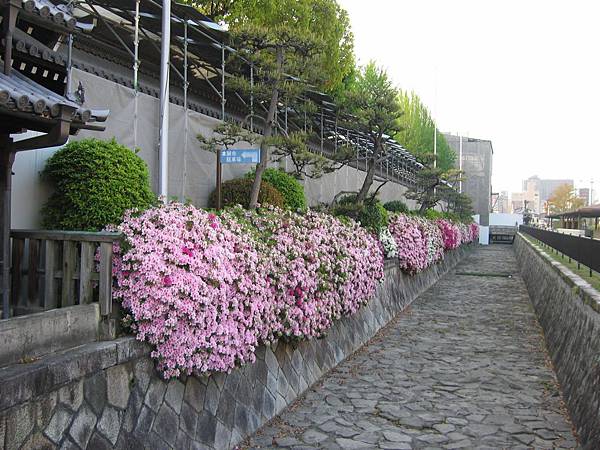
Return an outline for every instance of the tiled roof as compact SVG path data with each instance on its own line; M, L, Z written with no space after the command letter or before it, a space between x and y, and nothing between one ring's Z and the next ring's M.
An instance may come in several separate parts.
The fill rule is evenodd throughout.
M22 0L22 8L27 12L38 16L42 19L50 21L57 25L63 26L69 29L75 29L77 26L77 20L69 11L66 5L55 5L48 0Z
M67 107L72 113L71 122L84 124L92 122L105 122L109 112L105 110L93 110L85 108L73 101L51 91L29 79L14 69L8 77L0 72L0 112L8 110L15 112L30 113L49 120L57 118L61 111L61 107Z

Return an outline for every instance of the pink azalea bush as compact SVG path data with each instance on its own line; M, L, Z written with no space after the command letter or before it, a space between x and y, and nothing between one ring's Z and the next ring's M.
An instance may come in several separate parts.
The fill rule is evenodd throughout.
M303 215L271 208L255 212L244 211L240 208L225 212L220 217L190 206L174 203L148 210L138 215L128 212L119 228L126 238L115 256L116 298L121 300L137 338L153 344L152 354L165 378L211 371L225 371L254 360L257 345L280 337L300 339L322 336L337 318L354 313L372 297L379 282L383 277L383 251L379 242L356 223L345 224L328 215L312 212Z
M277 321L272 326L273 337L301 339L322 336L331 326L334 319L353 314L373 296L378 283L383 277L383 253L379 242L364 229L353 221L348 225L329 215L310 211L303 215L270 207L254 212L236 208L224 213L225 222L232 223L237 220L245 226L263 245L265 272L268 278Z
M446 219L437 219L436 223L438 227L441 232L443 241L444 249L449 250L457 248L463 243L461 231L458 225L451 221Z
M445 251L458 248L462 244L475 241L478 236L478 226L474 224L467 225L462 223L456 223L447 219L432 220L422 217L412 216L404 214L393 214L389 219L388 230L395 241L394 254L398 256L399 267L409 274L413 274L421 271L443 258ZM392 247L384 241L384 247L388 256L390 253L387 249ZM382 238L386 233L381 233Z
M147 341L155 347L152 353L166 379L184 373L230 370L237 365L254 360L254 351L260 340L268 335L273 317L272 305L268 301L269 289L260 266L261 258L253 241L230 224L225 228L218 217L190 206L174 203L148 210L138 216L128 212L118 229L126 236L123 247L116 258L117 266L115 295L129 312L132 325L138 339Z

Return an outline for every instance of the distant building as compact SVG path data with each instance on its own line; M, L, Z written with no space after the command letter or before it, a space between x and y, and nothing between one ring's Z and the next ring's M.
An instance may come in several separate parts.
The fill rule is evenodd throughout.
M522 200L527 202L527 208L535 214L544 214L546 210L547 201L558 187L566 184L573 187L575 182L571 179L541 179L537 176L533 176L523 181L523 198Z
M579 190L578 188L577 196L585 201L584 206L589 206L591 201L590 196L590 188L580 188Z
M524 212L525 204L525 193L521 192L511 193L510 206L510 212L516 214L521 214Z
M505 214L511 212L509 202L509 195L507 191L503 191L492 195L492 212L496 213Z
M444 134L445 138L450 146L455 152L457 156L457 167L462 169L465 173L464 177L465 181L461 182L460 190L472 199L474 212L480 216L480 224L484 226L489 226L489 215L491 208L491 200L492 188L491 183L493 150L492 141L459 136L450 134Z

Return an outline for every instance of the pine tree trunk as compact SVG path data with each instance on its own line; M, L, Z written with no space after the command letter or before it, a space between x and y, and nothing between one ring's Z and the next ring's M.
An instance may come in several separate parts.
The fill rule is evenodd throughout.
M376 163L380 153L380 145L382 144L376 143L375 150L372 156L368 161L367 166L367 172L361 188L356 198L356 203L363 203L367 197L370 188L373 183L376 167Z
M273 134L275 116L279 94L279 81L282 75L283 67L283 49L279 46L276 51L277 67L277 71L276 75L277 79L273 86L271 99L265 123L263 137L261 144L260 162L256 167L255 176L250 194L249 209L256 209L258 202L258 198L263 174L267 167L269 159L268 150L268 146L265 141Z

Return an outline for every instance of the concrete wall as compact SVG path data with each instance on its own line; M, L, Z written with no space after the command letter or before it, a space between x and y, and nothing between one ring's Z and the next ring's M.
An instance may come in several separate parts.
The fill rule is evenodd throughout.
M561 264L553 260L541 248L526 241L521 235L517 235L514 245L523 278L526 284L540 323L544 331L547 346L571 416L580 438L583 449L590 450L600 448L600 295L586 282Z
M0 369L0 449L46 449L59 448L100 450L105 449L223 449L232 447L274 417L324 374L364 344L384 325L459 262L468 250L462 248L445 254L445 260L414 276L404 275L393 263L386 268L386 279L379 288L376 297L353 316L336 322L325 338L295 343L280 342L257 350L257 362L227 374L220 373L205 377L190 376L166 382L159 377L148 354L150 350L130 336L113 341L92 343L27 364Z
M70 138L76 140L91 137L106 139L115 138L118 142L131 148L137 147L140 155L148 164L153 189L157 193L159 172L158 156L159 100L147 94L139 93L138 114L138 134L135 140L133 131L134 105L133 90L109 80L74 68L73 75L75 87L80 81L86 90L85 106L107 108L111 110L104 132L83 130L77 136ZM200 148L196 137L199 133L209 137L220 120L194 111L188 111L189 130L186 138L183 107L171 103L170 108L169 146L169 195L182 199L190 198L196 206L205 207L215 184L216 155ZM56 149L19 152L14 163L12 221L12 228L39 228L39 211L51 192L51 187L41 180L39 174L44 167L47 159ZM345 168L315 180L309 179L304 182L306 193L310 206L324 202L329 203L339 191L358 191L366 173L350 167ZM380 197L383 201L404 199L405 186L390 182L380 190ZM223 180L240 177L251 169L252 165L228 165L223 166ZM413 207L415 203L408 201L409 206ZM288 170L292 169L291 163L288 163Z

